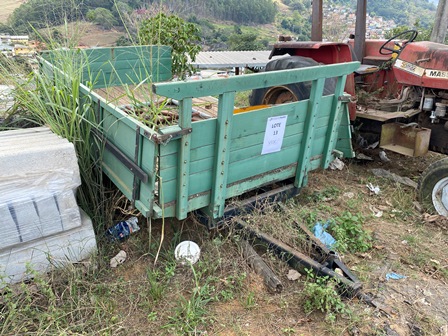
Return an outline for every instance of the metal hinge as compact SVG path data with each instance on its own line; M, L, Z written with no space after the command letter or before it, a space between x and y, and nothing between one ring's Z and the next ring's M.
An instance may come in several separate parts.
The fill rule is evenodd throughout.
M180 138L184 135L192 133L192 128L183 128L178 131L172 132L165 134L152 134L145 132L145 136L146 136L156 143L159 144L166 145L169 141Z
M340 101L346 103L353 102L352 98L354 98L350 95L341 95L343 96L339 96L338 99Z

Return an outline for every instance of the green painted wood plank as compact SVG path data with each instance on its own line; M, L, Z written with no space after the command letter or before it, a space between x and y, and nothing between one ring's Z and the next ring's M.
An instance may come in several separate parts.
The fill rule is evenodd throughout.
M204 159L195 161L190 161L190 175L193 174L200 173L206 170L212 170L214 162L214 156L211 156ZM172 180L177 179L178 175L178 171L179 169L177 165L170 167L159 171L159 175L162 177L164 181L168 182Z
M325 79L320 78L313 81L309 101L309 105L306 119L305 123L304 136L303 135L304 140L301 145L299 149L299 154L297 170L296 177L294 185L298 188L302 187L304 179L308 172L308 166L311 150L311 143L313 139L313 135L316 117L318 112L319 104L322 97Z
M188 212L200 209L206 207L210 202L210 193L209 193L199 195L195 195L189 199L188 206ZM161 207L157 204L154 208L153 214L153 218L158 219L162 218L162 213L164 214L165 218L170 217L175 217L176 211L176 204L177 203L173 202L169 204L165 204L163 211Z
M181 220L187 218L188 208L189 185L190 167L191 134L190 132L181 136L179 143L179 166L177 180L178 184L177 188L176 217ZM192 98L187 98L180 101L179 112L179 126L184 129L191 128Z
M295 176L297 163L293 163L290 165L282 167L282 169L278 169L271 171L267 175L266 173L253 176L253 177L246 179L239 180L229 184L227 190L227 198L235 197L249 191L256 189L261 186L266 185L280 181L283 181L287 179ZM310 170L314 170L319 168L321 160L321 156L315 156L311 157L310 164Z
M201 97L211 95L218 95L224 92L239 91L250 90L260 88L314 80L318 78L323 78L336 77L351 73L359 67L360 62L349 62L330 65L312 67L271 72L266 72L242 76L235 76L227 78L211 79L181 83L159 83L153 85L153 92L160 95L180 100L186 97Z
M264 136L266 120L268 116L277 115L282 115L282 109L274 109L277 113L261 114L263 115L256 114L244 116L240 114L234 116L232 131L232 140L230 144L230 150L232 152L247 148L254 145L259 145L262 141ZM191 161L201 160L214 154L213 143L215 130L204 127L197 128L193 122ZM303 132L303 123L305 119L306 111L298 111L298 109L287 109L288 121L285 132L285 139L294 134ZM162 170L176 166L177 162L176 151L177 146L175 142L172 142L167 145L161 147L160 168ZM321 108L316 123L316 128L326 126L328 122L328 117L331 99L324 99L321 104ZM300 102L301 108L306 108L307 102Z
M138 67L144 67L148 69L147 73L151 73L153 71L150 69L155 69L159 68L168 70L171 66L171 57L167 57L165 58L156 58L144 59L136 58L132 59L116 60L113 61L109 60L105 62L89 62L86 71L91 72L96 72L100 70L107 72L114 71L116 72L122 69L132 69Z
M228 183L232 183L249 178L255 175L266 174L269 172L297 162L298 153L296 145L283 150L280 152L268 154L270 156L268 160L267 158L262 156L236 162L229 166L229 170ZM211 189L212 173L212 169L202 171L195 173L190 173L189 186L190 184L190 195L207 191ZM176 191L177 179L172 179L163 183L164 189L164 194L165 202L169 202L176 199ZM323 139L317 145L317 147L323 148ZM226 198L230 197L226 193ZM288 176L293 177L294 175Z
M137 84L147 77L152 77L152 81L163 81L171 78L171 59L170 48L165 46L138 46L136 47L102 48L71 51L66 51L76 61L83 65L84 69L82 77L84 82L94 82L94 88L100 88L114 85L127 84ZM59 56L58 52L50 52L42 54L44 58L57 65Z
M106 62L112 60L117 60L126 59L130 60L135 59L142 59L155 57L159 56L162 58L171 57L171 48L167 46L129 46L125 47L110 47L86 49L79 51L75 50L69 51L74 57L87 57L90 62Z
M167 71L160 71L157 77L155 71L148 75L146 68L140 68L134 69L128 71L124 70L117 73L113 72L105 72L101 71L95 74L94 87L95 89L109 87L113 86L128 85L137 85L142 82L148 78L155 80L167 80L171 77L171 73ZM83 82L87 81L91 81L92 76L83 77Z
M282 181L291 177L295 176L296 168L296 163L291 165L284 168L284 169L272 171L271 174L267 174L259 175L247 180L240 180L235 183L229 184L227 186L227 199L233 197L238 196L246 192L256 189L261 186L270 184L274 182ZM210 193L202 193L200 194L192 194L190 197L188 211L192 211L204 208L210 203ZM164 209L165 217L175 217L175 202L171 202L171 204L167 204ZM310 167L314 170L318 168L321 160L319 156L311 159ZM162 218L162 212L160 206L156 206L153 213L154 218Z
M215 144L210 144L212 145L207 145L202 147L196 148L191 150L191 161L192 163L206 159L213 158L215 151ZM160 156L159 165L161 171L173 168L173 167L177 167L178 159L177 153L173 153L165 156ZM193 166L191 169L194 170Z
M197 194L208 191L211 191L212 173L212 169L193 174L190 174L188 181L189 187L189 195ZM163 189L164 201L165 203L175 201L177 200L177 193L178 179L163 182Z
M349 116L348 108L348 104L343 104L342 107L343 110L341 119L341 123L338 134L338 139L336 145L336 149L343 152L345 158L351 158L355 157L355 153L354 153L352 145L351 126Z
M247 162L261 156L262 145L264 133L258 133L251 136L247 136L243 138L238 146L235 146L235 142L233 139L230 148L230 157L229 159L230 165L242 160ZM213 146L209 145L191 151L191 161L190 174L194 174L212 168L213 157L215 153ZM177 172L177 155L171 154L160 158L160 173L165 182L176 178ZM283 149L290 147L298 148L303 134L304 123L293 125L287 127L283 144ZM321 150L321 142L318 138L324 138L327 131L325 126L318 127L316 124L315 131L315 142L317 150ZM327 125L328 119L320 118L318 121L322 120L323 125ZM265 160L270 157L262 157L261 161ZM247 146L243 146L246 139ZM311 152L314 153L314 145Z
M244 141L235 149L235 143L232 139L229 162L231 164L242 160L249 161L256 157L262 157L261 152L264 133L259 133L251 136L247 136L242 140L247 139L247 145L244 147ZM198 148L191 151L191 156L190 175L205 170L212 169L213 157L215 153L215 148L211 145ZM160 168L160 174L166 182L176 178L177 174L177 154L171 154L167 156L161 157L159 162ZM290 147L298 148L303 134L304 123L294 125L288 128L283 143L283 149ZM325 137L326 131L326 127L316 127L315 133L316 147L321 150L319 138ZM262 160L266 160L265 156Z
M326 136L325 145L323 151L322 169L326 169L331 161L331 154L336 145L340 124L342 112L342 100L341 100L343 93L347 76L345 75L338 78L335 90L335 94L333 98L332 106L330 110L330 117L328 123L328 128Z
M144 217L148 218L151 216L152 212L152 210L148 207L148 203L147 203L140 201L136 201L135 206L140 212Z
M209 145L214 145L215 141L216 129L216 118L206 120L192 123L192 129L191 148L194 149ZM178 149L178 145L176 141L170 141L169 143L160 147L160 156L163 157L172 154L177 153Z
M230 147L230 142L234 105L235 92L227 92L219 96L217 124L217 129L215 143L215 150L213 176L212 184L211 199L209 210L209 214L214 218L222 217L224 213L224 205L226 197L226 190L228 174Z

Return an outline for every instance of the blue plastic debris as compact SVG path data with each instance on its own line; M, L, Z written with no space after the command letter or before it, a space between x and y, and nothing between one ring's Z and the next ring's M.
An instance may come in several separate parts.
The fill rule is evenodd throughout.
M394 280L398 280L406 278L406 276L399 274L395 273L391 272L393 273L387 273L386 276L386 280L390 280L390 279Z
M313 228L313 232L317 239L319 239L322 243L326 245L327 248L331 248L335 245L336 241L329 233L324 230L329 226L331 222L327 221L323 226L320 222L317 222Z

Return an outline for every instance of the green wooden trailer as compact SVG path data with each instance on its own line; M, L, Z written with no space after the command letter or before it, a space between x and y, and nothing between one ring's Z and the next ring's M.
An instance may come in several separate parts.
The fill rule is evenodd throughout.
M291 179L295 187L299 189L306 185L308 172L319 167L326 168L335 157L352 157L351 135L346 96L343 91L347 75L359 67L359 63L355 62L203 80L168 82L171 77L171 65L170 48L162 46L143 46L135 47L99 48L78 52L73 56L86 58L83 81L80 90L85 100L89 100L94 111L104 145L102 160L104 171L113 182L144 216L153 218L170 217L185 219L189 212L200 209L212 219L223 217L227 200L267 185ZM120 87L128 88L128 95L135 90L145 88L148 92L148 98L152 93L178 101L179 121L175 124L157 127L151 127L129 115L124 107L104 93L106 89L115 90ZM312 85L309 99L275 106L269 106L245 112L235 113L234 101L236 92L300 82L311 81ZM198 97L217 96L217 116L198 121L192 121L193 102ZM45 55L41 61L42 71L58 71L54 58L50 53ZM335 93L331 95L323 96L325 78L337 78Z

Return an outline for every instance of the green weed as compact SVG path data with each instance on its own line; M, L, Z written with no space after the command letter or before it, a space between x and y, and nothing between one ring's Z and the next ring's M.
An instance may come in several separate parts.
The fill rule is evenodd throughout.
M281 329L282 333L289 335L293 335L296 334L296 330L293 328L289 328L290 327L286 328L283 328Z
M206 323L209 318L207 317L208 313L206 306L212 299L211 293L213 292L214 288L207 282L201 286L198 276L194 269L193 265L190 265L194 276L194 285L191 296L188 298L182 296L175 310L175 314L169 317L170 322L162 327L173 331L178 335L191 334L197 334Z
M147 293L149 297L151 297L154 302L158 302L163 296L165 287L165 282L164 284L161 280L161 274L156 270L148 270L147 273L148 284Z
M368 250L372 247L372 238L369 232L364 229L363 226L365 219L361 214L352 214L351 212L345 211L340 216L336 217L329 227L329 229L337 242L336 248L342 252L364 252Z
M338 284L336 280L328 277L321 277L314 275L313 270L306 270L307 274L307 280L304 287L303 293L305 301L304 305L304 309L307 314L309 314L316 310L320 311L325 314L325 319L330 322L335 322L337 315L347 315L351 313L350 309L345 305L337 291L337 286Z
M103 185L101 165L97 164L101 156L99 152L101 148L93 134L99 127L94 121L94 112L92 100L81 93L81 83L87 83L86 89L90 89L95 82L96 78L85 78L84 70L90 68L83 51L74 51L63 48L74 44L68 40L61 44L54 41L49 41L48 46L54 48L51 58L60 71L52 71L48 66L43 58L39 58L41 66L39 71L30 71L17 65L14 60L6 60L0 63L0 82L14 86L15 103L2 125L6 129L18 127L45 125L58 135L67 139L74 144L76 150L82 183L77 192L77 197L80 205L89 215L95 223L110 222L109 218L112 211L105 210L110 205L108 201L108 195Z
M115 283L111 284L99 283L95 280L98 275L94 270L87 271L83 268L69 267L50 274L50 277L42 275L28 267L28 277L33 279L16 285L0 284L2 288L2 294L0 300L0 335L37 334L59 335L64 334L94 334L101 329L106 335L113 332L115 323L119 320L113 298L117 294L116 290L122 285Z
M323 201L327 201L331 199L337 198L340 195L341 191L339 188L332 186L329 187L321 191L315 191L311 193L312 194L307 196L307 200L310 202L318 203Z
M256 305L255 294L253 291L249 291L249 292L244 301L243 302L243 307L246 309L251 309L255 307Z

